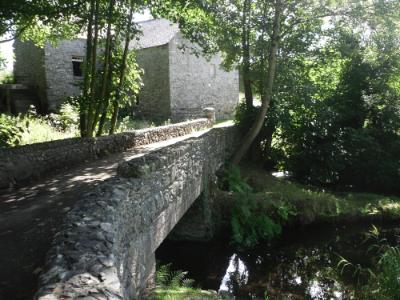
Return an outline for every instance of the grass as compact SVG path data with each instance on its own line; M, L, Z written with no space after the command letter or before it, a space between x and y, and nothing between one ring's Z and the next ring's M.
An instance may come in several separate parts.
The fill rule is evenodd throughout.
M20 145L32 144L37 143L50 141L63 139L70 138L78 136L79 132L76 128L64 131L60 130L45 120L41 118L29 118L27 129L22 133Z
M343 193L338 195L325 191L295 183L282 179L275 178L267 172L253 166L245 166L241 168L243 178L247 178L248 183L253 187L257 199L268 206L278 207L287 203L294 207L296 215L289 220L305 224L309 224L316 221L335 220L339 221L342 220L354 221L362 219L374 219L383 218L387 220L400 218L400 198L393 196L389 196L367 193Z
M14 131L19 136L17 137L18 143L9 143L9 146L17 146L45 142L76 137L80 136L79 127L78 129L79 119L78 112L74 110L71 106L67 104L62 107L59 114L51 114L47 116L42 116L36 113L34 109L32 109L26 114L21 114L17 116L9 116L11 124L2 124L0 119L0 129L6 126L15 126L19 128ZM154 122L126 117L120 121L119 125L115 133L117 133L141 129L153 127L157 125L165 125L170 123L169 121L159 124L155 124ZM108 127L107 123L104 132L103 130L103 135L108 135ZM8 140L13 140L13 136L9 136Z
M214 292L206 291L194 288L188 287L179 287L175 288L157 288L154 293L149 299L156 300L195 300L213 300L222 299Z

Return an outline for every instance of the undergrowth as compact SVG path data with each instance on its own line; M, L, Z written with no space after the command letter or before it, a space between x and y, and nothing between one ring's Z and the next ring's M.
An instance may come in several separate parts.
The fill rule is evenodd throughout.
M16 116L12 116L4 114L0 114L0 147L4 148L49 141L74 137L78 135L78 113L68 104L66 104L61 107L60 114L51 114L47 116L42 116L36 113L36 111L33 106L26 114L20 114Z
M215 293L209 291L205 291L194 287L194 280L187 278L187 272L181 271L173 271L171 268L171 264L168 264L159 266L156 272L156 287L155 291L151 294L150 299L153 300L186 300L184 299L199 300L204 299L215 300L222 299Z
M37 113L34 107L31 107L28 113L15 116L4 114L0 114L0 148L6 148L29 144L44 142L75 137L80 136L79 127L79 113L75 106L65 102L61 107L58 113L52 113L46 116L43 116ZM152 127L158 125L153 122L142 120L136 120L129 116L120 120L116 132L117 133ZM171 121L166 121L160 125L167 125ZM108 133L107 128L108 124L106 124L106 130L103 132Z
M256 194L252 188L241 176L239 168L231 168L226 173L222 183L235 195L235 203L232 215L231 223L232 233L232 239L235 244L247 247L253 246L262 240L267 240L281 234L282 230L282 223L288 219L292 215L296 213L290 203L281 203L276 205L268 206L266 202L258 201Z
M338 265L338 268L342 274L346 269L350 269L355 277L367 277L366 284L361 284L357 290L358 292L357 298L361 299L372 300L378 299L381 300L385 300L400 299L400 246L391 246L387 239L381 236L381 233L377 227L373 226L367 235L365 242L369 242L372 241L372 245L368 247L367 252L373 252L375 255L375 259L371 268L364 267L358 264L354 264L346 259L342 257Z
M296 224L304 225L316 222L344 222L371 219L369 220L383 219L388 220L400 218L400 199L396 197L365 193L350 193L338 195L313 187L307 186L276 178L264 171L253 167L244 166L240 169L236 168L227 170L222 180L222 188L234 193L235 203L231 220L232 239L235 244L250 247L263 240L267 240L277 236L281 233L282 227Z

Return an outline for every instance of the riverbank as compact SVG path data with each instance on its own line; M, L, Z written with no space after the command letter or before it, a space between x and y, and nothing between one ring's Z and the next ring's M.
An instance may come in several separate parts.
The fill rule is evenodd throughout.
M243 247L233 241L234 231L232 222L238 199L244 195L224 189L224 178L220 179L219 189L214 190L216 223L219 227L220 234L211 242L175 241L167 242L159 251L158 258L164 263L172 263L173 267L189 271L189 277L194 278L198 287L242 296L252 294L259 300L267 289L270 299L278 299L282 292L280 284L291 290L289 294L299 300L305 294L312 295L313 284L317 282L322 294L332 296L334 300L336 294L340 294L344 297L354 295L357 289L353 287L354 282L350 274L346 274L344 279L338 275L337 268L341 255L356 261L367 253L368 245L364 244L365 235L371 228L372 224L398 228L395 222L400 219L400 198L366 193L345 193L337 194L314 187L302 185L283 178L276 178L266 171L251 165L242 165L240 169L240 181L250 189L243 194L258 203L251 207L250 219L265 214L281 225L281 231L271 239L259 240L259 244ZM157 289L153 299L220 299L218 294L198 289L181 288L175 289ZM300 268L299 262L305 266L302 274L293 274L289 276L283 270L287 268ZM232 281L231 275L247 278L253 284ZM260 257L265 263L265 269L256 272ZM361 261L368 267L374 258L367 255L369 259ZM301 276L302 284L296 283ZM306 275L311 272L319 275ZM270 275L265 277L264 270ZM224 176L238 176L230 174ZM287 260L292 262L288 266Z
M388 196L369 193L357 193L353 192L336 194L309 186L302 185L283 178L277 178L273 176L268 172L253 165L242 165L240 170L243 180L249 184L253 191L256 201L262 204L263 209L267 211L282 206L288 206L291 211L290 216L287 220L285 226L298 225L306 225L318 222L333 222L388 221L400 219L400 197Z

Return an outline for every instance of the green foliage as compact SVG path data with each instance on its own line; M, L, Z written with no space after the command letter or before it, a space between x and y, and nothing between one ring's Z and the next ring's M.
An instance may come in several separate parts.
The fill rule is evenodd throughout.
M4 58L2 53L0 53L0 84L13 83L14 81L13 75L11 71L6 70L6 62L7 64L6 58Z
M49 119L54 127L58 128L60 130L65 132L66 131L74 132L78 130L79 122L79 112L77 108L73 105L69 103L66 103L62 104L57 114L53 113L49 115Z
M0 148L4 148L11 147L19 145L22 141L23 134L28 128L29 124L18 118L13 117L5 114L0 114Z
M345 221L375 218L380 216L388 220L400 218L400 198L391 197L374 194L360 193L349 193L341 195L336 195L323 190L319 190L310 186L306 186L288 181L275 178L265 172L255 168L243 167L240 172L236 167L227 171L221 181L221 188L231 191L234 195L235 203L231 220L232 239L235 244L250 247L261 241L270 239L280 234L283 226L289 226L295 224L300 224L304 225L319 221ZM244 180L241 174L242 172L248 180Z
M188 273L180 270L175 271L171 270L171 264L167 264L165 265L160 265L156 272L156 284L158 287L175 289L177 288L184 287L188 288L193 287L194 281L191 279L186 278L187 274Z
M241 176L240 168L236 167L231 167L231 168L225 171L224 175L221 180L222 184L222 188L237 193L251 193L252 189Z
M400 299L400 283L399 279L400 269L400 247L394 247L390 245L387 239L381 236L381 233L377 227L373 225L371 230L367 234L364 242L372 242L373 244L368 248L368 252L374 251L376 258L373 263L373 266L369 268L361 266L360 264L355 264L342 257L338 265L338 268L342 274L345 269L353 270L353 276L359 278L363 276L367 278L367 284L360 283L358 290L358 297L361 299L376 299L383 300Z
M274 135L273 149L278 153L283 152L283 156L274 155L278 165L287 170L292 171L297 179L316 185L349 187L376 192L399 193L400 184L399 180L400 122L400 94L398 88L400 54L398 50L400 44L398 39L392 36L394 32L400 32L398 27L381 29L372 33L367 46L363 40L367 38L344 28L333 33L332 40L326 44L311 57L291 59L282 63L280 77L286 84L281 93L281 100L277 107L278 115L278 129ZM289 82L296 82L291 88L287 88Z
M235 114L234 119L235 123L242 131L246 132L251 126L259 109L255 107L249 108L247 107L245 102L241 102L236 106L235 110Z
M380 299L384 300L395 299L400 299L400 283L399 279L400 269L400 247L396 246L396 247L391 246L387 239L383 237L380 231L377 227L373 226L366 238L366 241L372 240L374 243L368 250L377 253L378 258L375 264L375 272L368 268L369 276L368 285L363 288L362 296L366 299Z
M286 219L290 214L288 207L278 207L274 210L267 210L265 206L258 202L252 189L241 177L239 168L233 167L225 173L225 175L222 182L227 183L228 189L234 193L235 197L235 205L233 210L231 222L232 232L232 239L234 243L242 246L249 247L254 246L262 240L270 239L280 234L282 229L280 224L278 223L279 219ZM278 212L274 220L273 217L274 211Z
M273 219L283 225L298 224L309 224L318 221L354 221L363 219L376 218L378 215L387 220L392 220L400 218L400 198L392 196L387 196L368 193L350 193L336 194L310 186L307 186L286 180L276 178L264 171L254 167L243 166L241 170L242 174L246 177L253 190L254 197L265 206L266 211L270 211ZM286 221L279 214L278 210L287 211L289 216ZM287 213L282 213L283 217Z
M222 299L217 295L210 292L204 291L194 287L194 280L186 278L188 272L180 271L181 270L175 271L171 270L171 264L167 264L158 266L156 273L156 287L155 291L151 294L150 299L157 300L164 300L171 299L169 300L196 299L206 299L215 300Z
M78 136L77 114L76 110L69 104L64 104L59 114L52 114L48 116L42 116L36 113L35 109L31 108L28 113L24 115L12 116L1 114L0 117L0 147L4 147L3 148L50 141Z
M3 71L0 70L0 84L11 84L15 83L14 77L12 73L11 72Z
M143 71L139 66L136 60L136 55L135 51L129 51L126 63L126 73L124 83L121 88L119 92L119 101L120 107L131 106L135 105L136 98L142 86L142 82L141 78ZM123 48L116 46L114 50L112 58L113 70L113 79L111 87L111 100L115 100L117 90L120 86L119 70L121 69L123 62L122 58L123 54Z

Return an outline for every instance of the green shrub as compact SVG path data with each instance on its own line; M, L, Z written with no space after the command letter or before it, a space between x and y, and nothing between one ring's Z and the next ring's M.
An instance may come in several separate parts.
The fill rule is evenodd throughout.
M52 124L55 127L61 131L77 131L79 127L79 112L77 107L69 103L63 103L60 108L59 113L55 114L54 113L49 115L49 120ZM36 114L35 117L39 117Z
M3 114L0 115L0 147L4 148L49 141L74 137L78 135L77 112L69 105L63 105L60 114L52 114L49 116L42 116L36 113L35 109L32 107L26 115L11 116Z
M22 119L19 117L15 117L4 114L0 114L0 148L4 148L16 146L20 144L23 140L23 136L29 126L29 121Z
M252 125L257 114L260 108L254 107L250 109L246 108L246 103L243 101L238 104L235 109L235 113L234 120L236 125L243 131L248 130Z
M235 194L235 203L232 215L231 223L232 233L232 239L235 244L247 247L251 247L263 240L267 240L281 234L282 228L279 222L283 219L287 219L290 213L288 207L276 207L276 210L272 207L267 208L263 202L258 201L252 188L245 181L241 176L239 168L233 167L226 172L222 182L227 188Z

